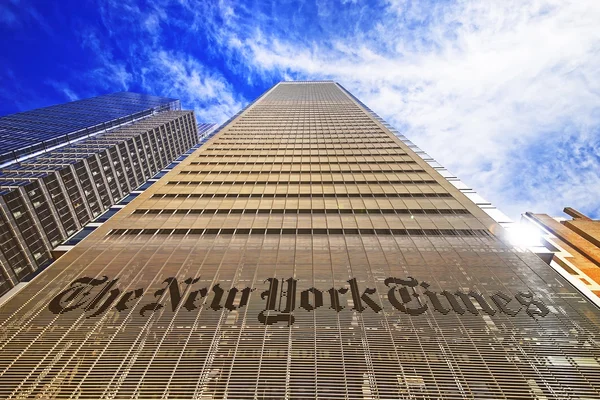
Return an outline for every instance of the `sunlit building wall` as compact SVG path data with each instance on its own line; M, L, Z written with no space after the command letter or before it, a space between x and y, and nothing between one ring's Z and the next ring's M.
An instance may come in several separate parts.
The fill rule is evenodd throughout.
M509 243L501 226L335 82L281 82L235 116L205 144L173 168L0 307L0 398L82 398L273 399L294 398L353 399L542 399L595 398L600 397L600 310L532 252Z
M554 218L544 214L528 212L523 215L523 222L529 226L538 229L537 233L548 250L551 257L545 259L549 264L565 276L576 285L582 285L588 290L583 293L591 293L593 300L600 304L600 220L594 220L574 209L567 207L563 211L572 217L571 221L564 218Z

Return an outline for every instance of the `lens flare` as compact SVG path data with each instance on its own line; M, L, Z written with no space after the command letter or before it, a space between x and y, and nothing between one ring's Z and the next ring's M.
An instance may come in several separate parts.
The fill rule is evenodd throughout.
M523 247L542 246L541 239L541 235L540 231L536 228L528 224L515 224L511 228L507 229L509 234L508 238L511 243L515 246Z

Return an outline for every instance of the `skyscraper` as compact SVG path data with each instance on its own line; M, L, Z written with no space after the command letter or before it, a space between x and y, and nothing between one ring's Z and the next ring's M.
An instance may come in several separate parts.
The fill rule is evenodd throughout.
M179 100L122 92L73 102L7 116L0 118L0 160L5 161L0 169L0 296L52 261L51 250L139 186L199 141L193 112L179 111Z
M523 398L532 399L597 398L600 394L600 310L535 255L504 242L500 226L410 148L338 84L331 82L284 82L273 87L226 124L207 144L193 153L3 305L0 310L0 394L3 398L175 398L179 399L334 398L357 399Z
M138 187L128 195L112 206L105 212L89 223L78 232L53 250L52 254L54 258L58 258L71 249L92 232L110 219L115 214L123 208L145 190L151 186L172 169L210 139L216 133L214 123L200 123L197 125L199 142L184 153L168 165L155 175L149 179L142 185Z
M567 221L563 218L553 218L545 214L539 214L528 212L523 215L523 221L528 223L535 228L539 230L545 245L550 251L550 258L546 261L575 285L582 285L596 297L597 304L600 304L600 220L593 220L582 213L567 206L563 211L573 218Z
M25 157L50 150L56 146L74 141L136 120L162 111L182 109L179 100L175 99L128 92L114 93L9 115L0 118L0 167L20 160Z

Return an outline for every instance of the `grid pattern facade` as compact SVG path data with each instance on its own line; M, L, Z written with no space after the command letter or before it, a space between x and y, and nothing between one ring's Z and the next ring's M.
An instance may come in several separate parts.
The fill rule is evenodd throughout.
M167 111L123 127L112 130L4 168L0 171L0 296L18 283L52 261L51 250L149 179L199 141L193 112Z
M0 307L0 398L225 399L576 399L600 397L600 311L534 254L503 241L500 227L333 82L279 83L243 111L202 146Z
M14 114L6 116L0 118L0 166L10 162L17 161L23 157L36 153L46 151L58 145L64 144L83 137L89 136L150 115L157 112L169 110L177 110L181 109L179 100L129 92L119 92Z
M138 187L128 195L115 204L102 214L89 223L75 235L71 237L56 248L52 252L54 259L58 258L66 252L70 250L81 241L109 219L113 215L128 204L142 192L147 189L201 146L213 136L215 131L215 123L200 123L197 125L199 142L193 146L151 178L142 185Z

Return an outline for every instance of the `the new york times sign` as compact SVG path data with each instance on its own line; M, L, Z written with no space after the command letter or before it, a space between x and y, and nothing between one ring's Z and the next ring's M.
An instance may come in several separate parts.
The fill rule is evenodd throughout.
M520 292L513 296L500 291L487 298L477 292L448 291L436 292L430 290L430 285L410 277L405 279L390 277L384 280L387 292L387 301L397 310L411 316L418 316L430 309L445 315L452 312L462 315L469 313L476 315L483 313L493 316L498 313L514 316L522 311L533 318L546 316L549 312L547 307L530 292ZM311 312L320 308L328 308L338 312L344 310L345 296L352 299L352 311L362 313L368 311L380 314L382 310L376 288L360 288L356 278L348 279L346 287L323 290L313 287L298 292L298 280L291 278L286 279L268 278L265 282L270 286L260 294L265 308L256 316L259 322L266 325L281 323L292 325L295 321L294 312ZM139 313L146 316L169 305L171 309L192 312L200 307L200 303L206 301L205 306L214 311L226 310L231 311L241 309L247 305L251 294L255 289L247 287L240 290L236 287L226 290L216 283L213 287L195 287L200 278L189 278L180 283L174 276L163 281L164 287L156 291L152 302L142 304ZM49 304L50 311L58 315L79 309L87 313L87 318L96 317L113 308L119 312L130 309L144 294L145 288L124 292L117 287L118 279L110 280L105 276L100 279L85 277L73 281L70 287L53 298Z

